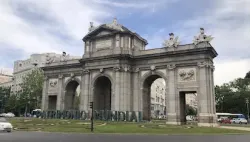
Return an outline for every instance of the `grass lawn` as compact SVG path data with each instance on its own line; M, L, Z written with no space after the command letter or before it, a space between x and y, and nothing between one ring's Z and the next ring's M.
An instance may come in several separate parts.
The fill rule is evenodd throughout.
M167 125L163 123L143 123L121 122L113 122L95 121L94 130L95 133L128 133L137 134L141 133L148 134L239 134L250 133L250 132L244 131L233 130L217 128L212 128L192 126L191 125L179 126ZM17 131L34 131L57 132L65 132L86 133L90 133L90 121L74 120L49 119L42 119L32 118L26 119L20 118L22 119L11 119L9 120Z

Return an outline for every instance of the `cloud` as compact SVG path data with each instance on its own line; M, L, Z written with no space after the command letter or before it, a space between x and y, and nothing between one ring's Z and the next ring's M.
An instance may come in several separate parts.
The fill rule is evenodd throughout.
M83 54L83 46L82 37L88 32L89 22L92 21L96 24L100 24L102 20L111 16L112 12L104 7L87 1L76 0L72 0L69 2L65 0L52 0L54 1L47 0L39 1L27 0L17 1L11 0L9 1L0 1L0 47L0 51L6 50L4 52L0 52L0 57L5 58L5 60L11 61L13 66L14 60L28 58L33 53L55 52L58 53L65 51L70 54L80 56ZM1 63L0 66L10 67L10 65L6 66L6 63ZM16 58L11 58L14 53ZM10 56L6 56L7 52Z
M169 25L163 28L173 31L161 33L157 32L148 37L149 41L149 47L159 47L159 43L154 41L163 41L162 38L167 37L169 32L174 32L178 36L181 41L181 44L191 43L193 39L193 36L198 34L200 27L204 27L207 35L211 35L216 38L210 44L215 48L219 55L215 59L215 84L219 85L226 82L231 81L239 77L244 77L246 73L250 70L249 66L250 60L250 33L249 35L250 27L250 0L224 0L216 1L214 0L211 7L207 10L204 6L204 10L195 15L190 18L183 19L173 25Z
M237 78L244 78L247 72L250 71L250 65L249 67L250 59L243 59L241 60L230 60L225 62L215 63L215 69L214 76L215 84L219 85L223 85L221 84L226 83L232 81Z
M193 36L198 34L200 27L204 27L207 34L216 37L211 43L220 55L215 60L216 69L215 74L215 84L232 80L237 76L242 76L243 72L248 70L246 63L250 58L250 43L249 45L250 37L250 8L250 4L249 0L212 0L208 2L201 2L197 0L193 0L183 4L186 6L180 5L179 0L160 0L156 1L146 0L142 1L128 0L121 1L117 0L95 0L91 1L73 0L69 2L66 0L45 0L41 1L27 0L17 1L13 0L5 1L0 1L0 57L4 58L6 62L0 63L0 67L10 68L10 63L17 59L21 59L28 58L31 53L53 52L60 53L64 51L72 55L82 56L83 52L83 46L82 37L88 32L89 22L93 21L95 25L108 22L116 15L118 19L122 24L130 26L148 40L149 44L146 48L152 48L161 47L163 40L168 38L168 33L173 32L177 35L183 44L192 42ZM225 70L231 70L235 65L240 72L230 73L225 77L221 78L218 76L226 76Z
M169 1L163 0L152 1L150 0L137 1L133 0L127 0L119 1L119 2L116 0L95 0L93 1L99 4L102 4L114 7L125 8L142 9L148 9L153 7L153 10L157 5L158 9L159 7L165 5L169 3L177 2L179 0L167 0Z
M0 8L1 15L0 16L0 47L1 49L3 44L7 45L12 48L25 50L25 53L30 53L55 52L60 52L63 50L68 50L69 53L76 54L83 53L83 43L81 39L87 32L90 20L97 23L104 18L111 16L105 9L84 1L77 0L73 0L69 3L64 0L56 0L52 1L46 0L40 1L26 0L24 1L1 1Z

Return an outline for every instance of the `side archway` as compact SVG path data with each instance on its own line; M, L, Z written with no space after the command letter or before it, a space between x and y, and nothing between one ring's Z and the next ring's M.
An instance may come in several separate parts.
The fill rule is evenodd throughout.
M69 80L65 83L65 87L64 102L64 109L67 110L79 110L80 100L80 82L76 80Z
M147 120L150 121L152 117L156 117L165 116L166 114L166 106L165 93L166 83L166 79L163 73L159 72L153 72L155 73L149 72L143 76L141 80L142 96L142 104L143 120ZM157 84L160 84L158 83L163 83L160 85L162 89L159 89L159 85L157 88Z

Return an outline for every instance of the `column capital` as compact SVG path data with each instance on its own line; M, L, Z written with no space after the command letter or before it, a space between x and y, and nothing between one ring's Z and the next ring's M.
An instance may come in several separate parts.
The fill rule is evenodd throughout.
M136 73L140 71L140 68L139 67L135 67L131 70Z
M114 67L113 66L113 70L116 72L121 70L122 69L118 66Z
M44 76L44 81L50 80L49 79L49 77L48 76Z
M131 71L131 70L130 66L123 66L123 71L127 72Z
M58 77L60 79L64 78L63 77L63 74L59 74Z
M167 67L168 70L172 70L176 68L176 65L174 64L168 64Z
M82 74L88 74L90 71L87 69L83 69Z
M203 67L210 68L211 68L213 71L215 67L214 67L213 63L205 61L201 61L203 62L198 62L197 65L199 68L205 68Z

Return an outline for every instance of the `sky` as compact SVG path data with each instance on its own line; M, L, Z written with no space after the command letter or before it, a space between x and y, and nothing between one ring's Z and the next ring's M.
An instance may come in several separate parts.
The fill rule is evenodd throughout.
M146 49L160 48L164 39L168 39L168 34L172 32L179 37L181 44L191 43L194 36L199 33L199 28L204 27L206 35L212 35L214 39L211 44L219 54L215 59L215 84L218 85L234 80L236 78L245 76L246 72L250 71L250 0L168 0L75 0L0 0L0 67L4 72L11 73L13 66L15 60L20 60L28 58L33 53L55 52L60 54L63 50L71 55L78 56L82 56L84 44L81 39L88 32L89 22L94 22L95 26L104 23L110 23L116 17L118 22L131 30L136 32L149 41Z

